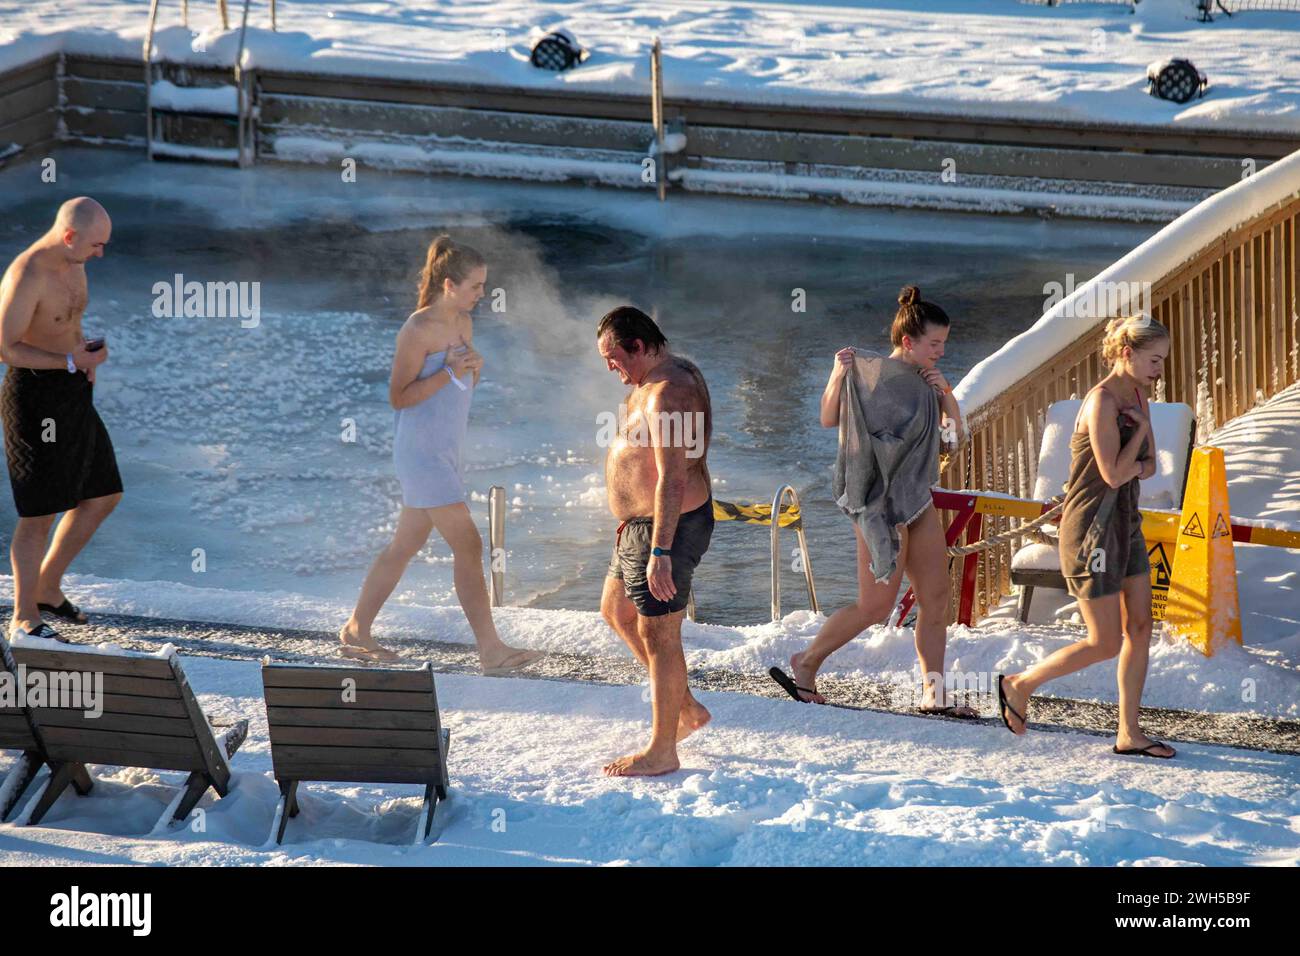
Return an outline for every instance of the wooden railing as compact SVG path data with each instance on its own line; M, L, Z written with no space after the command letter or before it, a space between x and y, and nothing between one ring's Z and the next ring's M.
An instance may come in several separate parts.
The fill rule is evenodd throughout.
M1300 277L1297 243L1300 218L1300 188L1276 200L1277 187L1263 194L1272 202L1208 244L1150 283L1149 304L1153 316L1171 331L1171 353L1155 399L1186 403L1197 411L1198 439L1300 379L1300 318L1297 314L1297 287ZM970 440L950 461L940 481L948 489L978 489L1029 497L1033 490L1046 408L1056 400L1081 397L1107 373L1099 354L1104 325L1113 314L1100 314L1087 331L990 400L967 411ZM973 624L999 604L1009 592L1010 559L1020 542L1015 541L979 555L973 604L967 615ZM1016 526L1020 519L985 515L981 537ZM953 618L957 621L963 562L955 561L953 571ZM1292 166L1285 190L1300 180L1300 152L1282 162Z

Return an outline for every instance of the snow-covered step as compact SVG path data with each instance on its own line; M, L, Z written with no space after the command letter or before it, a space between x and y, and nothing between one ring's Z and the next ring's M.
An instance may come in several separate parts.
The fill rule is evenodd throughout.
M151 156L155 158L178 159L201 162L240 164L240 90L222 74L198 73L176 64L155 64L155 77L149 84L147 92L151 127Z
M188 145L155 139L152 147L154 156L204 162L238 164L239 156L238 148L232 147L215 147Z
M180 86L168 80L155 80L150 86L150 104L153 109L185 113L238 116L238 91L234 85L211 87L192 87Z

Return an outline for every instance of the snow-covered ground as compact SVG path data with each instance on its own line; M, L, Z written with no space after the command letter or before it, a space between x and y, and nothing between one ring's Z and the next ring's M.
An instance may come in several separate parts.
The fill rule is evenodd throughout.
M1012 0L871 0L852 4L790 0L739 5L670 0L650 5L600 0L287 0L279 5L279 34L270 33L268 4L255 2L248 35L249 64L266 68L601 92L645 93L649 82L648 51L655 35L662 40L666 95L734 101L864 107L912 112L1283 131L1300 131L1300 14L1253 12L1196 23L1194 0L1142 0L1135 13L1114 4L1029 5ZM148 0L0 0L0 70L58 51L137 58L146 29ZM156 48L169 59L229 64L236 53L239 3L232 3L232 31L221 32L214 2L191 3L190 31L180 25L178 4L163 4ZM1187 56L1210 77L1210 95L1180 106L1145 94L1147 64L1171 56ZM592 55L576 69L557 75L536 70L527 62L532 43L543 33L563 26L573 31Z
M488 865L581 864L752 865L1295 865L1300 859L1300 757L1182 744L1177 761L1134 760L1110 755L1108 738L1071 733L1039 733L1016 739L1002 728L818 707L734 694L702 694L715 720L682 747L683 770L659 780L612 780L599 774L603 761L642 745L649 722L641 688L438 675L438 691L450 737L451 798L435 815L436 844L413 846L421 789L414 786L314 784L299 788L301 815L290 822L282 847L268 842L279 792L271 774L258 664L190 657L184 665L202 704L214 721L250 718L250 736L232 762L234 788L225 800L207 795L188 825L150 835L183 775L92 767L97 783L90 796L63 795L39 826L0 825L0 864L25 865L156 863L199 865L265 864Z
M1300 550L1238 544L1235 550L1245 644L1222 646L1209 660L1185 642L1155 642L1143 699L1147 706L1292 718L1300 717L1300 616L1295 609ZM333 599L273 590L253 591L195 587L176 582L117 580L90 575L70 575L68 588L88 611L332 632L350 611L351 593ZM1211 435L1208 443L1224 448L1233 515L1300 530L1300 389L1298 384ZM1076 606L1063 593L1038 590L1030 625L1019 624L1011 600L975 628L950 628L946 667L964 675L1020 670L1080 636ZM685 623L683 637L689 666L761 674L807 644L824 619L807 611L792 611L780 621L749 626ZM508 641L552 652L631 656L591 607L563 610L506 607L495 611L499 628ZM918 679L912 629L880 625L845 647L828 660L824 673L892 683L907 695ZM472 643L473 637L458 607L414 601L386 606L376 625L377 633L401 639ZM1066 698L1115 701L1116 690L1112 668L1094 667L1053 683L1046 691ZM0 575L0 601L12 596L12 577ZM1253 694L1242 694L1248 682Z
M1300 625L1293 622L1294 580L1300 568L1300 554L1270 548L1237 548L1247 645L1222 647L1209 661L1189 644L1158 641L1153 647L1143 701L1147 706L1292 718L1300 717ZM221 590L161 581L106 580L89 575L69 575L68 590L86 611L334 632L351 612L350 594L335 600L283 592ZM987 691L993 673L1021 670L1081 636L1072 603L1052 605L1052 591L1035 596L1035 623L1020 625L1009 604L976 628L950 627L946 665L955 682L976 681ZM789 613L781 621L747 626L684 623L683 639L689 666L761 674L807 645L825 619L803 609ZM498 627L506 641L551 652L630 657L630 653L602 621L595 608L567 610L504 607L494 612ZM906 700L919 681L912 628L876 626L835 654L825 665L825 674L894 684L899 700ZM387 605L376 622L376 634L405 640L472 644L473 637L458 607L412 602ZM1114 667L1098 666L1052 683L1043 693L1078 699L1116 701ZM286 650L313 654L318 645L304 638L299 648L291 639L279 645ZM13 578L0 575L0 601L10 600Z
M659 781L611 781L598 773L602 761L641 745L649 729L643 688L438 675L439 694L451 736L452 801L439 810L437 844L413 847L419 790L409 786L310 785L282 848L267 845L276 802L257 662L188 658L184 664L204 708L217 723L249 717L253 730L233 763L235 788L227 799L204 798L202 815L169 832L151 833L181 775L97 766L92 796L64 795L39 827L0 825L0 865L157 863L190 864L696 864L1231 865L1300 863L1300 757L1184 743L1175 762L1126 759L1109 754L1110 739L1079 733L1038 733L1015 739L1000 727L817 707L738 694L702 693L715 722L683 746L683 770ZM1300 552L1239 545L1236 551L1247 646L1224 646L1209 660L1185 644L1156 643L1144 698L1147 705L1294 718L1300 710L1300 628L1293 606ZM303 628L331 628L346 614L345 604L283 593L225 591L178 584L75 578L68 587L89 610ZM1299 385L1212 436L1226 451L1235 512L1300 526ZM684 634L690 665L756 672L784 659L813 635L821 619L796 611L777 623L744 628L687 624ZM1019 669L1080 635L1067 623L1019 625L1005 608L976 629L953 628L947 665L964 674ZM507 608L497 618L506 639L547 650L627 655L595 612ZM895 682L903 694L915 684L912 633L878 626L832 657L827 672ZM458 609L410 604L385 610L378 627L386 635L469 643L471 636ZM1113 668L1101 665L1050 686L1055 695L1114 700ZM1257 699L1242 699L1248 679Z
M251 734L234 761L233 793L173 832L150 834L181 776L98 766L92 796L64 795L39 827L0 825L0 864L536 864L1300 864L1300 757L1183 743L1175 762L1119 758L1103 736L1041 732L1015 739L1000 727L816 707L737 694L701 694L715 721L683 746L683 770L659 781L608 780L599 765L644 743L649 713L641 688L439 675L439 695L451 736L452 801L439 811L435 846L413 847L418 787L311 784L282 847L266 846L276 802L257 662L190 658L185 667L203 706L217 722L249 717ZM645 92L649 40L663 38L668 95L1000 116L1300 131L1300 15L1258 13L1197 25L1190 0L1145 0L1137 14L1095 4L1046 9L1005 0L924 0L848 5L761 2L742 7L673 0L649 7L600 2L285 2L279 36L268 33L261 3L250 34L249 63L260 67L612 92ZM1186 644L1159 641L1153 648L1144 704L1295 719L1300 713L1300 615L1294 609L1300 551L1236 548L1246 646L1224 646L1209 660ZM346 617L352 593L335 597L74 575L67 588L87 610L331 631ZM1300 529L1299 386L1212 436L1227 454L1234 514ZM0 0L0 71L56 50L137 57L145 25L147 0ZM1034 624L1020 625L1005 607L976 629L952 628L946 665L967 676L1021 669L1080 636L1069 605L1048 597ZM759 674L806 644L823 619L799 610L774 623L751 626L686 624L688 664ZM590 606L571 610L503 608L497 618L506 640L547 650L628 656ZM832 657L826 673L890 682L907 694L917 683L912 631L882 625ZM385 636L470 643L461 611L425 599L386 608L376 629ZM236 40L216 29L214 3L192 4L197 37L175 25L175 6L167 7L158 46L169 58L228 63ZM1145 64L1172 53L1189 56L1211 76L1212 95L1183 108L1144 94ZM583 67L556 77L525 64L531 36L564 24L594 50ZM1048 687L1061 696L1114 701L1114 669L1101 665ZM0 599L12 597L12 579L3 577Z
M64 795L38 827L0 825L0 865L189 864L532 865L536 864L803 865L1300 865L1300 757L1184 743L1171 763L1111 755L1109 738L1068 732L1013 737L1000 727L810 706L740 694L700 693L715 721L683 745L683 770L659 780L612 781L598 772L605 759L639 747L649 731L644 689L442 674L437 679L445 726L451 728L452 799L438 810L435 845L413 846L421 791L413 786L313 784L300 791L302 810L279 848L268 843L279 792L272 778L258 662L187 657L184 665L204 709L217 724L249 717L250 736L234 759L233 792L219 802L210 793L187 825L155 831L182 775L96 766L91 796ZM1295 717L1300 696L1300 629L1292 609L1300 552L1238 546L1237 559L1248 646L1222 648L1208 660L1185 644L1156 644L1144 699L1150 705ZM1213 436L1227 450L1234 511L1292 520L1298 509L1300 385ZM346 609L286 594L224 592L175 584L77 579L72 586L86 608L305 628L334 626ZM690 665L753 671L783 659L814 633L820 619L798 611L776 624L739 628L686 624L685 637ZM1079 635L1079 629L1061 624L1019 625L1005 610L976 629L952 629L948 666L964 672L1017 669ZM593 611L501 610L497 618L507 639L548 650L627 654ZM827 672L914 684L911 631L880 626L832 657ZM379 621L385 634L469 642L468 628L454 608L388 608ZM1103 665L1052 685L1054 694L1114 700L1113 669ZM1245 705L1240 691L1246 678L1256 681L1258 701Z

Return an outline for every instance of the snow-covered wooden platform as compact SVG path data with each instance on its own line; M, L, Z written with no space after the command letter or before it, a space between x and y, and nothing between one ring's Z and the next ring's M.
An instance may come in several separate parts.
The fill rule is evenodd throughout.
M714 14L674 0L639 12L586 3L414 4L399 0L364 7L298 0L281 8L278 34L256 7L247 32L222 28L208 8L195 7L187 30L176 9L163 5L154 38L155 68L189 100L228 89L236 57L253 80L257 149L262 160L359 164L474 176L591 182L654 189L641 175L651 137L648 50L655 35L664 45L665 117L684 133L671 182L680 190L874 205L1168 221L1208 193L1240 179L1246 160L1257 170L1295 148L1297 97L1283 79L1299 17L1275 13L1197 24L1191 0L1147 0L1133 16L1121 7L1037 7L1006 0L822 7L771 3ZM66 0L27 3L0 40L0 163L42 153L54 141L137 147L146 140L144 72L140 52L148 4L111 0L90 11ZM168 157L212 162L235 153L235 122L228 116L170 108L158 115L155 139ZM1190 56L1211 75L1211 97L1181 105L1155 100L1144 93L1146 63L1172 52ZM561 25L576 31L592 55L574 70L554 75L528 66L527 52L538 35Z
M11 865L164 863L212 866L261 864L480 865L951 865L1296 864L1300 842L1294 828L1300 757L1185 744L1174 762L1115 757L1103 737L1054 733L1015 738L1000 726L966 726L954 722L815 707L736 694L700 693L715 720L682 746L683 769L665 778L627 781L601 777L601 762L639 746L648 729L642 689L439 674L438 692L445 720L460 744L452 750L450 801L439 811L437 843L412 846L420 787L313 784L298 791L303 814L289 825L282 847L267 842L279 793L272 776L257 662L192 658L185 663L203 707L215 720L250 718L250 735L232 762L232 791L224 800L206 797L188 823L168 832L149 833L173 791L168 775L97 766L91 796L62 796L40 826L0 825L0 860Z

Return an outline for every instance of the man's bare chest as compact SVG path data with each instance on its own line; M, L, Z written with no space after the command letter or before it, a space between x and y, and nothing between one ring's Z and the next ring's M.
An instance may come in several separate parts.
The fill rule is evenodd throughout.
M59 327L79 321L86 308L88 300L87 283L83 272L77 270L64 277L52 277L46 282L38 303L37 318L45 320Z

